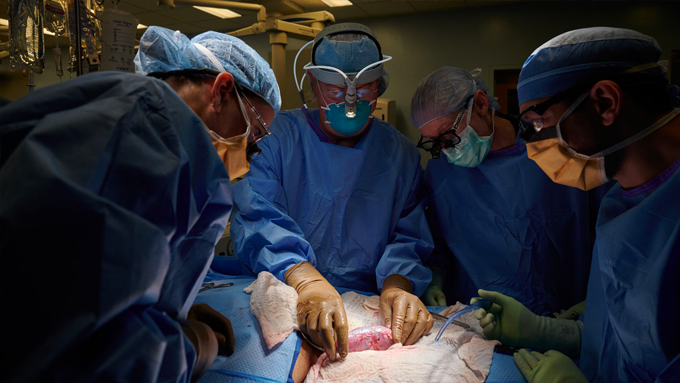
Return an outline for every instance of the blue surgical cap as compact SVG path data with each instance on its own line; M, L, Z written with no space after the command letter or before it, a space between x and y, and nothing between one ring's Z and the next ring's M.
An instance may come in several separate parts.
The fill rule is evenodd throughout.
M411 104L411 120L418 129L427 123L435 119L454 112L466 106L477 90L490 91L482 79L465 70L453 67L443 67L434 71L420 82L413 96ZM500 106L492 97L487 95L491 108L499 110Z
M566 32L550 40L535 50L524 64L520 74L518 86L518 98L520 104L533 100L552 96L577 84L591 80L597 80L609 75L620 73L640 65L657 63L662 50L655 39L633 30L607 27L593 27ZM656 66L648 70L650 74L666 77L662 68Z
M210 31L201 34L190 40L180 32L156 26L150 26L141 37L138 51L134 60L137 73L144 74L159 72L168 72L189 69L212 69L220 72L225 71L230 73L234 78L237 84L258 94L278 112L281 106L281 95L275 76L268 63L254 50L244 42L238 38L221 33ZM212 55L206 54L206 48Z
M332 35L329 37L324 37L315 50L314 61L316 65L323 65L335 67L346 73L354 73L358 72L367 66L381 60L377 46L373 40L367 36L355 33Z

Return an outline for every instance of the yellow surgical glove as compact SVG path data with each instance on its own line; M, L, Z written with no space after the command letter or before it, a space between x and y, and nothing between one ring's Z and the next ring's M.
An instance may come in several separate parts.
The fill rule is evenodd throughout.
M585 312L586 301L585 300L573 306L566 310L561 310L561 312L552 314L559 319L564 319L577 320L580 316L584 314Z
M443 273L440 269L436 268L431 268L432 274L432 281L424 293L422 297L425 304L429 306L446 306L447 304L445 295L443 292L443 284L444 282Z
M536 315L515 299L497 292L486 291L481 289L477 291L482 298L486 298L492 302L492 306L487 309L479 309L475 311L475 317L480 320L480 324L487 338L498 340L505 345L519 347L525 347L546 350L557 350L573 357L578 357L580 353L581 337L581 330L576 321L570 320L551 318ZM471 303L475 302L478 298L472 298Z
M550 350L543 354L535 351L530 353L525 349L522 349L513 355L513 359L528 383L588 383L587 379L571 359L565 355L555 350Z

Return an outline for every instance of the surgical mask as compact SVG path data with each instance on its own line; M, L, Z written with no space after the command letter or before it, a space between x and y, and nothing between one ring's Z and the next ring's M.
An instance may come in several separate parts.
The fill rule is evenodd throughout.
M356 104L356 115L352 118L347 117L345 111L345 103L338 103L328 104L324 107L322 107L325 111L326 122L328 123L333 130L342 135L351 136L361 131L366 124L369 118L372 118L371 114L372 106L375 102L375 100L370 101L364 100L359 100ZM326 102L325 98L322 95L322 99Z
M473 105L472 100L470 106L467 112L467 125L459 135L460 139L459 143L453 147L442 149L442 153L446 156L448 162L458 166L473 168L479 166L483 161L490 150L495 132L495 110L492 108L492 134L485 137L480 137L473 128L469 124Z
M591 91L586 91L563 113L554 129L550 127L541 129L546 131L548 138L526 143L528 157L535 161L540 168L556 183L585 190L590 190L605 183L609 180L605 172L605 156L615 152L649 135L665 125L680 113L680 108L675 109L652 125L627 139L611 147L593 155L586 155L579 153L568 145L561 134L561 123L583 102Z
M235 92L237 96L242 113L247 124L245 133L227 139L223 138L213 131L205 127L217 152L218 155L225 165L231 180L234 180L246 174L249 170L249 162L246 155L247 142L251 132L251 124L240 96L237 88Z

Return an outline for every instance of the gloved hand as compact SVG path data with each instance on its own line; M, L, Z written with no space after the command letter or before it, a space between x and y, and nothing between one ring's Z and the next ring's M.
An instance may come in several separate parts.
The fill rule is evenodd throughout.
M514 361L526 379L528 383L588 383L587 379L571 359L565 355L557 351L553 350L548 351L544 354L535 351L530 353L525 349L522 349L513 355Z
M429 306L447 306L445 294L443 292L443 284L444 282L443 273L440 269L436 268L431 268L432 274L432 281L424 293L422 298L425 304Z
M332 285L308 262L304 261L289 268L285 275L285 282L296 290L298 294L297 311L297 319L300 330L308 336L312 343L324 349L328 358L332 361L336 360L336 350L343 359L348 353L348 322L344 306L340 296Z
M190 320L202 322L208 325L215 335L218 345L218 354L228 356L233 355L235 348L235 340L232 327L230 320L207 304L203 303L192 305L187 316L187 320Z
M577 304L566 310L561 310L561 313L553 313L554 316L559 319L564 319L577 320L580 316L584 314L585 312L586 301L585 300Z
M186 321L181 324L181 328L194 347L196 355L196 360L193 367L191 381L195 382L211 367L218 353L226 355L231 355L234 351L234 336L230 321L221 314L206 304L195 304L190 309Z
M493 303L489 309L479 309L475 311L475 317L479 319L485 336L490 339L498 340L505 345L519 347L526 347L545 350L556 350L577 358L580 352L581 336L581 330L576 321L537 316L516 300L500 293L481 290L477 290L481 297L488 299ZM472 298L471 303L475 302L478 298Z
M406 277L396 274L392 274L385 279L380 297L380 311L385 321L386 327L392 328L393 339L395 343L401 342L404 345L410 345L415 343L422 335L426 335L431 329L434 322L432 316L419 298L411 293L413 288L411 283Z

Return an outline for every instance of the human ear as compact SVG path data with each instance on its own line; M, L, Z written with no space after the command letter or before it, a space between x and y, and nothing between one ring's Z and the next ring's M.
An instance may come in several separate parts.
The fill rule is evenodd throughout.
M604 126L611 126L616 120L620 114L623 95L622 91L618 84L609 80L604 80L595 84L591 89L589 96L593 102L595 111Z
M216 78L212 86L209 91L210 93L210 99L214 107L219 110L221 104L229 101L229 99L234 91L235 85L235 81L233 77L230 73L226 72L221 72Z
M488 113L489 104L487 94L482 90L477 90L474 95L474 111L481 117Z

